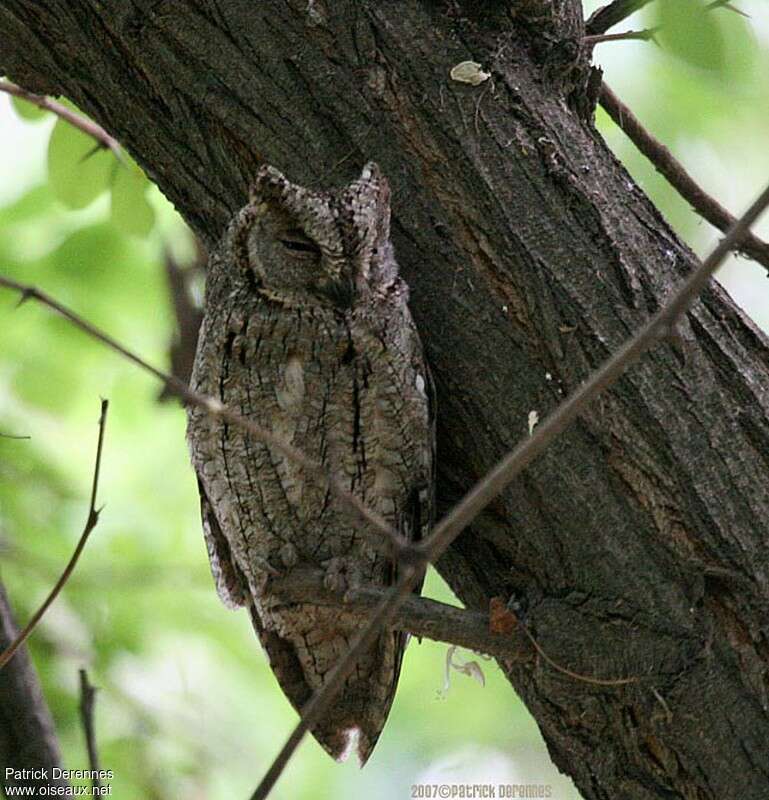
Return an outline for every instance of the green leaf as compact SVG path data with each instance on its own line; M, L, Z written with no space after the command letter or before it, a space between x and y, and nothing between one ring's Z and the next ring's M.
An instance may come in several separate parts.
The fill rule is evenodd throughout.
M111 222L124 233L140 237L144 237L152 230L155 220L154 210L147 200L147 194L150 184L140 167L125 155L127 163L120 165L112 186L111 199Z
M37 121L43 118L49 113L30 102L16 96L12 96L11 101L12 106L19 117L28 121Z
M58 120L52 132L48 148L48 162L49 180L55 196L68 207L76 209L85 207L106 190L117 164L114 154L110 151L101 149L95 140L63 120Z
M10 204L0 209L0 230L4 224L17 224L28 220L37 221L39 228L39 220L45 212L49 210L54 202L47 183L32 188Z
M657 35L659 42L674 55L696 67L709 70L721 70L725 67L724 40L717 14L708 10L703 0L675 0L675 2L656 2L657 24L660 29Z

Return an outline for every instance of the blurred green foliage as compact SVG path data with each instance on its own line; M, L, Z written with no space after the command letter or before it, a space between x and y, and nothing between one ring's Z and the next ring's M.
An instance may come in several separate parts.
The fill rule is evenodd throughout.
M663 142L701 186L735 215L739 215L763 189L769 175L769 66L769 22L765 0L732 0L729 4L714 5L711 0L655 0L617 26L612 32L658 28L654 42L625 41L600 43L594 50L594 61L603 68L605 80L656 138ZM644 193L648 195L681 237L701 256L710 251L720 235L683 201L599 107L596 117L597 127ZM719 271L717 278L762 327L769 330L769 309L764 268L743 258L733 257ZM768 240L769 221L761 220L753 231ZM600 0L584 0L586 16L605 3Z
M723 17L707 7L701 0L676 0L676 2L656 2L651 10L656 16L657 35L659 42L673 54L695 67L711 70L725 71L726 65L724 36L726 32Z
M85 521L101 396L111 399L99 497L105 508L74 576L34 636L30 647L60 734L68 768L87 767L77 709L77 669L85 665L98 688L96 722L102 765L115 771L114 796L121 798L246 798L296 720L276 684L244 613L230 613L218 602L209 573L198 515L198 498L184 443L184 414L176 404L158 404L158 384L32 301L15 309L18 297L0 294L0 434L30 436L29 440L0 437L0 565L19 620L26 620L46 594L71 553ZM182 260L193 257L192 241L181 220L127 154L121 161L70 126L57 121L49 141L47 181L24 189L0 211L0 271L41 287L164 369L174 324L161 253L168 247ZM607 43L595 51L610 84L707 189L739 213L769 174L768 30L725 8L704 12L704 0L653 3L620 28L662 25L657 45L637 42ZM437 775L454 775L457 780L551 782L560 800L578 796L549 767L535 726L492 661L481 661L487 687L454 673L448 693L443 691L446 648L426 641L409 646L394 710L369 765L361 772L354 764L334 765L313 741L307 740L276 788L275 798L410 797L410 785ZM598 126L638 182L685 238L702 251L716 236L667 185L600 111ZM757 318L766 313L766 292L751 277L745 289ZM731 265L730 288L738 294L751 269L744 260ZM48 116L23 102L14 102L15 111L31 125ZM431 572L425 589L430 596L450 600L448 588ZM759 9L760 0L733 0L743 10ZM0 113L0 127L10 123L11 111Z

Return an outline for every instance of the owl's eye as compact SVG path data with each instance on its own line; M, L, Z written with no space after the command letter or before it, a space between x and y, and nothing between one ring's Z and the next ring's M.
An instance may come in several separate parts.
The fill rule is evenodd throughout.
M286 250L290 251L291 254L302 257L319 257L321 252L318 246L309 239L302 235L290 233L285 235L280 238L280 242Z

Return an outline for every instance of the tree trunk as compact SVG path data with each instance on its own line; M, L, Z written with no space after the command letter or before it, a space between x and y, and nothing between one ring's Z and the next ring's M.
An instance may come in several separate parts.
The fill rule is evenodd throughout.
M69 787L68 781L61 778L54 778L54 770L61 767L61 755L53 721L42 694L39 682L26 647L22 646L0 672L0 785L4 793L11 788L32 787L38 792L45 787ZM19 632L14 620L3 584L0 581L0 653L10 646Z
M359 0L159 1L88 0L4 0L0 8L0 69L32 91L67 95L125 145L208 244L216 240L231 213L244 204L250 179L265 160L300 183L321 187L345 181L368 159L377 160L393 186L393 241L439 391L439 503L443 512L527 432L530 411L542 418L653 313L696 262L595 132L591 117L599 77L588 65L579 0L528 0L517 3ZM598 677L638 676L638 683L612 688L570 680L542 662L500 664L538 722L556 764L570 775L586 798L765 798L768 784L769 519L769 360L765 339L714 283L667 341L659 344L516 481L437 564L442 575L470 608L486 608L491 597L515 597L544 652L569 669ZM467 59L479 62L492 77L476 85L450 79L451 68Z

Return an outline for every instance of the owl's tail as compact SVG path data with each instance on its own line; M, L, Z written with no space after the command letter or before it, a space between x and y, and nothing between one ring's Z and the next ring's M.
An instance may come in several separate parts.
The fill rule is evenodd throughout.
M394 697L400 670L401 654L405 639L402 634L386 632L368 654L364 654L353 672L325 715L323 720L311 729L313 736L336 761L345 761L352 753L356 754L361 767L365 765L376 745L388 716Z
M378 740L387 718L395 694L406 637L400 632L385 632L372 648L361 656L358 663L322 719L309 730L313 736L336 761L344 761L355 751L361 767L367 762ZM314 686L318 685L318 677L307 675L308 666L291 642L263 626L257 612L251 606L251 614L255 629L268 656L272 670L277 678L284 693L299 713L312 696ZM347 651L349 637L338 636L339 642L326 641L326 645L342 658Z

